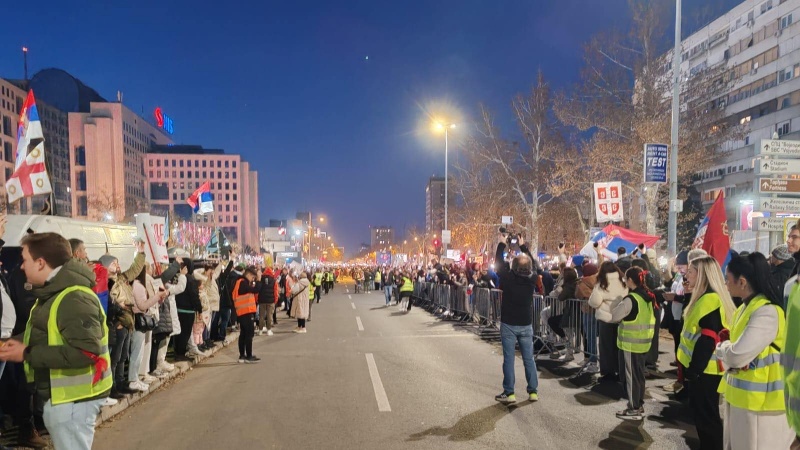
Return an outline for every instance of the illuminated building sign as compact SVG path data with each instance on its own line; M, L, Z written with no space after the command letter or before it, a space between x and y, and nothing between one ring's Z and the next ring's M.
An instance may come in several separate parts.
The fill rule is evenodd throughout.
M161 107L156 107L154 114L157 126L162 129L170 135L174 133L174 124L172 119L167 115L163 113Z

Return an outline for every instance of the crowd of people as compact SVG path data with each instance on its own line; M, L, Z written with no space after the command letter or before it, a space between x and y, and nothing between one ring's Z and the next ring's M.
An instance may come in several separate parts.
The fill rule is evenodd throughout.
M674 338L672 366L677 368L678 380L663 387L675 400L688 402L702 449L800 449L800 329L797 325L800 315L800 222L792 227L786 244L776 246L766 258L762 253L732 252L723 264L700 248L680 252L663 272L655 266L655 253L642 245L631 254L621 247L615 260L592 261L582 257L559 261L556 274L542 269L521 240L517 252L507 248L507 236L501 234L496 253L497 274L488 271L486 280L502 291L500 333L503 351L503 390L495 399L502 403L516 402L514 368L515 348L520 350L526 375L528 400L537 401L539 396L534 351L534 318L541 317L547 333L554 333L567 341L565 350L551 349L551 359L573 361L578 334L583 334L585 359L582 371L600 374L599 383L620 383L626 399L625 408L616 414L621 419L640 420L644 419L645 373L657 370L659 328L667 329ZM445 276L427 275L425 281L461 286L471 279L478 286L473 266L461 272L457 269ZM536 293L565 303L560 314L551 315Z

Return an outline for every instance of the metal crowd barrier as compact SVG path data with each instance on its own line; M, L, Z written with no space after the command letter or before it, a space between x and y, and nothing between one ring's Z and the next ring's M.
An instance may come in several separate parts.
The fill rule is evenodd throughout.
M557 356L561 359L575 358L577 353L583 353L585 358L592 362L598 361L598 322L595 317L595 312L585 300L569 299L561 302L555 297L534 295L533 302L532 322L535 339L535 353L537 357L548 353L554 360ZM500 315L502 299L502 290L475 287L469 294L467 288L433 283L418 283L414 287L414 298L417 304L442 319L476 323L481 333L487 330L498 331L500 324Z

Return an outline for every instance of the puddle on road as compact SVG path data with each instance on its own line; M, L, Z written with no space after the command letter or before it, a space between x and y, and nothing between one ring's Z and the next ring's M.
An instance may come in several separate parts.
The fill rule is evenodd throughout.
M447 436L449 441L470 441L478 438L494 430L498 421L505 416L517 409L531 403L526 401L518 404L510 405L497 404L489 406L471 413L461 418L451 427L446 428L442 427L433 427L418 433L411 434L406 440L408 442L422 440L429 436Z

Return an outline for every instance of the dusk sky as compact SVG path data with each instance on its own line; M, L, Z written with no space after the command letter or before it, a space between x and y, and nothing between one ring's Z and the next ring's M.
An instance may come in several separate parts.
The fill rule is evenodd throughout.
M158 105L175 120L175 141L239 153L259 172L260 220L292 218L299 209L327 216L332 235L351 253L360 242L369 242L369 225L392 225L400 235L405 227L424 225L424 188L430 175L444 175L444 139L428 132L425 109L444 104L458 108L463 116L460 133L468 131L480 101L500 114L499 126L513 130L508 105L513 94L529 89L539 67L557 89L577 82L582 44L599 30L627 26L627 0L377 1L314 1L298 2L138 1L133 3L41 0L14 4L14 17L6 16L0 31L0 78L23 78L21 46L28 46L30 74L49 67L65 69L111 101L122 90L126 106L147 116ZM684 6L687 16L709 1L686 0ZM739 2L728 0L712 2L719 14ZM459 152L455 135L451 158Z

